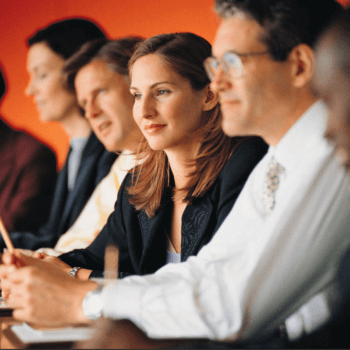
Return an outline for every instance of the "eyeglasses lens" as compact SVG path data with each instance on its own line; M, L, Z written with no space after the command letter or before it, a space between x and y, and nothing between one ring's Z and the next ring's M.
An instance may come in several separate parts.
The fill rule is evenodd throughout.
M204 65L206 71L210 80L213 81L217 72L219 68L220 62L222 65L222 69L229 75L233 78L240 77L242 70L242 63L240 57L235 54L230 52L226 52L223 57L221 61L213 57L210 57L205 60Z
M241 74L242 69L242 65L241 60L238 55L235 54L230 52L228 52L223 56L222 61L222 63L224 68L229 75L233 78L239 77Z

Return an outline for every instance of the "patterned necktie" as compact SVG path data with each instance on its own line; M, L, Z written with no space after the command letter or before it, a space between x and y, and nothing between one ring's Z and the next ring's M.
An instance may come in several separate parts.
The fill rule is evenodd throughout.
M275 194L277 190L279 183L279 176L284 170L284 168L276 162L273 156L268 165L267 170L266 176L264 184L263 198L265 211L267 213L271 212L274 207L275 203Z

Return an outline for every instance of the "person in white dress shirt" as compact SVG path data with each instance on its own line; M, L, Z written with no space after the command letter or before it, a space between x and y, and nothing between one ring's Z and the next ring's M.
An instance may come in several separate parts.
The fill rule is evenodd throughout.
M329 111L313 92L311 85L315 57L313 47L317 36L328 23L329 17L340 5L332 0L322 2L301 0L252 1L216 0L215 9L221 20L213 47L213 58L205 62L208 74L212 80L212 88L219 93L223 112L223 130L229 135L260 135L270 146L269 152L254 169L230 213L211 242L195 256L183 263L166 265L153 275L127 277L99 292L93 283L71 278L54 266L38 270L46 262L20 257L30 266L24 269L1 265L0 270L3 285L11 291L10 304L16 308L14 315L26 321L47 323L52 325L90 322L84 313L91 297L101 301L101 310L94 311L109 318L131 320L151 338L205 338L224 341L250 341L273 332L283 321L318 292L333 284L339 259L350 243L346 228L350 225L348 210L350 205L349 178L334 156L334 148L323 138ZM41 281L50 286L57 283L61 300L35 300L35 292L29 301L23 291L35 287ZM16 255L6 254L3 258L5 263L10 265L17 261ZM44 305L45 312L38 311L38 305Z
M320 38L316 47L316 63L313 84L315 90L329 107L329 116L325 136L335 147L338 159L348 171L350 167L350 99L349 95L350 85L350 62L349 58L350 48L350 8L336 15L333 21ZM349 281L350 265L350 250L348 250L341 260L336 281L322 292L314 296L295 313L286 320L287 332L296 347L309 348L325 347L330 348L349 348L350 342L348 335L350 317L350 285Z

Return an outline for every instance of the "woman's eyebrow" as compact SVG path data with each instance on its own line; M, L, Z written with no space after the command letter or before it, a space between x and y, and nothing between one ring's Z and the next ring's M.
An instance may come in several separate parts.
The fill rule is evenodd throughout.
M160 81L162 82L157 82L151 85L150 88L152 88L157 87L155 86L162 84L166 84L164 83L169 84L176 85L175 83L167 81ZM131 86L130 89L131 90L138 90L138 88L136 87Z

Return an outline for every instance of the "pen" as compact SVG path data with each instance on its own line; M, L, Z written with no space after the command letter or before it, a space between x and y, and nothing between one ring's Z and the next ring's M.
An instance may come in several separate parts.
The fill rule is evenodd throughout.
M105 256L105 262L104 279L107 280L114 280L118 278L119 262L119 248L114 244L110 244L106 247Z
M9 235L5 227L2 219L0 215L0 232L3 238L7 248L11 253L14 252L14 247Z

